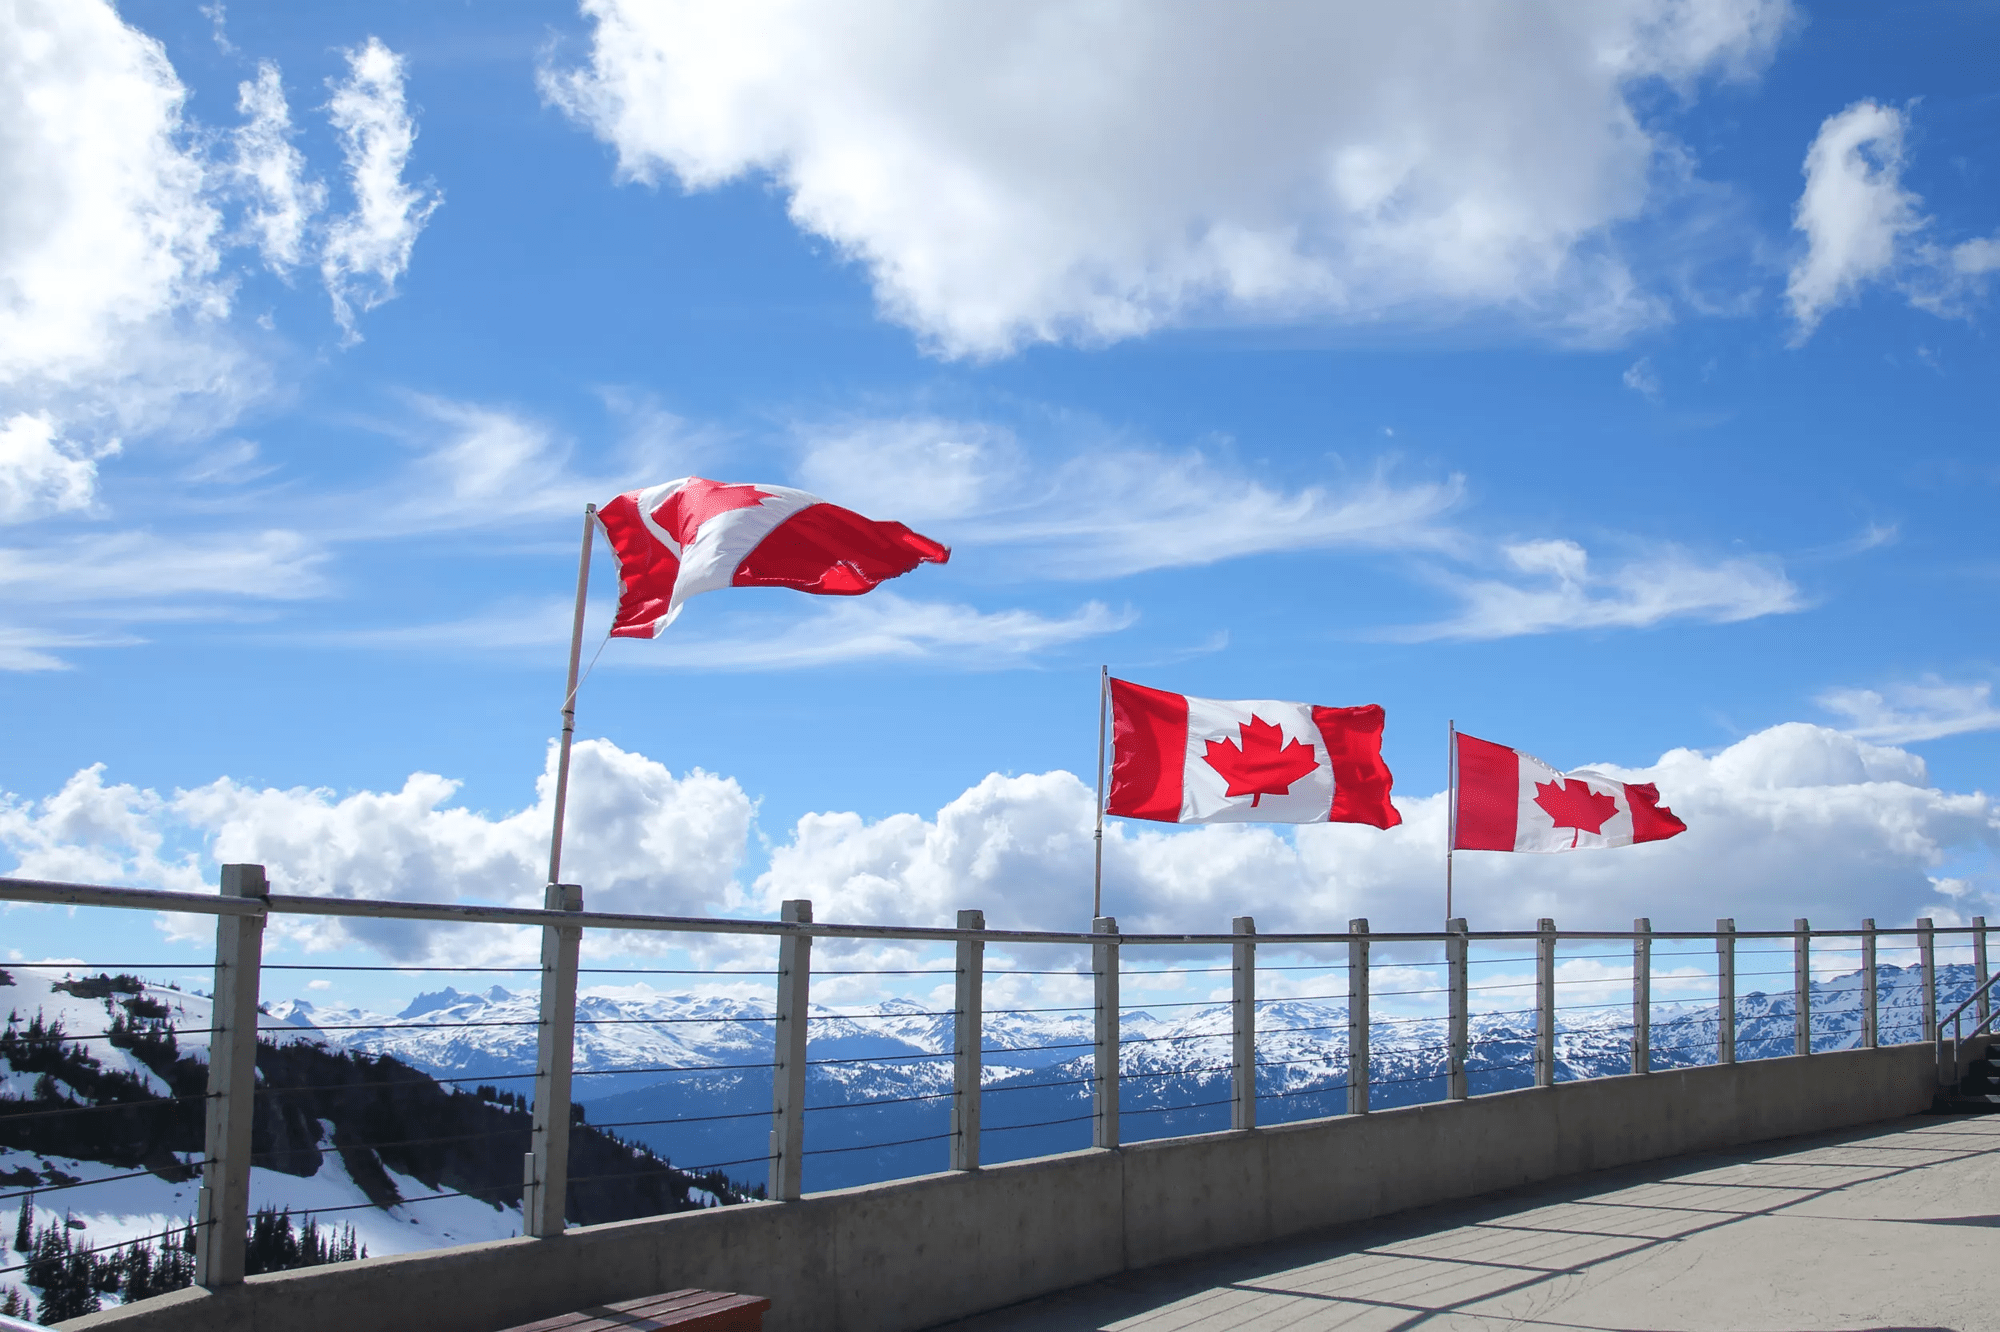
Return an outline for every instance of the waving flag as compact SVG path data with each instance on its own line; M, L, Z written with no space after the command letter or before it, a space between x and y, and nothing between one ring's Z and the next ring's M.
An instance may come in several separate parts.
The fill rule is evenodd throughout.
M1249 822L1356 822L1387 829L1402 820L1390 800L1392 777L1379 752L1385 717L1380 706L1337 708L1268 700L1216 700L1185 696L1114 679L1109 681L1114 730L1112 781L1105 812L1126 817L1176 823Z
M946 563L949 549L899 523L873 520L797 489L766 485L724 484L692 476L618 496L598 512L620 565L621 593L612 636L657 637L676 617L688 597L725 587L778 586L820 595L858 595L925 562Z
M1669 838L1687 830L1685 823L1662 805L1656 785L1617 782L1588 769L1563 774L1540 760L1505 746L1457 733L1457 790L1453 849L1552 852L1595 847L1614 847Z

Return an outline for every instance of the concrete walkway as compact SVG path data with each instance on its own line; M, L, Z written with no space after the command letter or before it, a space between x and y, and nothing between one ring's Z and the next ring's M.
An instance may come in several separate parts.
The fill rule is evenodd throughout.
M951 1332L1083 1332L1087 1329L1141 1329L1145 1332L1265 1332L1511 1329L1580 1329L1589 1332L1962 1332L2000 1328L2000 1117L1928 1117L1574 1178L1473 1203L1438 1207L1222 1257L1133 1273L948 1325Z

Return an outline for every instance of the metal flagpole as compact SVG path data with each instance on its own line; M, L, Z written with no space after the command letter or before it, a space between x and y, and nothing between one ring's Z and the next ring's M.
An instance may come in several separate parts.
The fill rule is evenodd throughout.
M1457 755L1455 718L1448 722L1448 797L1446 879L1446 929L1450 928L1449 922L1453 919L1453 859L1455 847L1458 797L1457 778Z
M587 503L585 510L568 671L554 800L553 824L548 879L551 884L560 882L560 872L567 790L574 725L574 720L593 536L596 523L596 505Z
M1106 731L1106 712L1108 696L1108 665L1101 666L1099 712L1099 726L1096 779L1097 795L1096 801L1095 864L1093 906L1093 921L1102 915L1102 853L1104 818L1104 782Z

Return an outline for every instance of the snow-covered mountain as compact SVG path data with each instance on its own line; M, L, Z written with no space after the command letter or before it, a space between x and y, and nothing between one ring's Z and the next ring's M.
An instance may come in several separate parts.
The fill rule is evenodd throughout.
M614 1129L691 1168L718 1163L738 1178L760 1178L767 1149L772 1031L769 1007L741 999L624 989L579 997L576 1096L593 1124ZM952 1017L902 998L859 1009L811 1008L807 1188L828 1188L941 1169L947 1160ZM420 996L396 1016L289 1001L271 1007L271 1019L310 1041L394 1056L441 1077L518 1075L533 1071L537 997L495 988L476 995L447 990ZM1087 1012L988 1014L984 1029L984 1157L992 1162L1087 1146L1092 1028ZM1231 1010L1221 1003L1123 1015L1121 1055L1123 1136L1133 1140L1226 1127ZM1344 1003L1280 998L1259 1005L1260 1119L1271 1122L1336 1113L1345 1107L1347 1014ZM1371 1104L1384 1107L1436 1099L1443 1095L1447 1033L1442 1017L1382 1017L1371 1025ZM1556 1048L1559 1081L1630 1072L1629 1008L1616 1004L1559 1012ZM1492 1012L1471 1018L1470 1081L1474 1094L1530 1084L1534 1035L1531 1015ZM1653 1012L1653 1064L1666 1069L1713 1062L1718 1025L1714 1004L1658 1003ZM1737 1001L1739 1059L1791 1054L1794 1000L1784 993L1747 992ZM1831 1050L1859 1045L1861 976L1852 973L1812 985L1813 1048ZM1920 1032L1921 978L1916 968L1878 967L1882 1040L1914 1040ZM1948 1011L1975 984L1969 966L1945 966L1939 973L1940 1011Z
M89 1252L169 1235L175 1245L196 1204L211 1007L207 997L127 976L65 975L37 967L0 971L0 1270L37 1262L32 1271L0 1271L0 1302L34 1279L38 1304L49 1306L55 1274L69 1295L115 1305L120 1277ZM503 1238L520 1232L520 1159L528 1143L528 1114L507 1086L448 1088L421 1071L269 1019L261 1054L254 1126L251 1207L312 1211L374 1255ZM691 1179L638 1148L591 1129L572 1137L572 1152L591 1156L571 1204L602 1221L733 1201L742 1196L721 1179ZM27 1251L60 1239L61 1254Z

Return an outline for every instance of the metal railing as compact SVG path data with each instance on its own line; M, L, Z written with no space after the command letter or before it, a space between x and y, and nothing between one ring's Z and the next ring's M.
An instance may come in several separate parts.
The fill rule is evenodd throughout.
M1858 952L1862 994L1853 1043L1869 1049L1881 1042L1877 958L1880 941L1915 950L1921 973L1921 1041L1942 1041L1937 1009L1937 936L1966 936L1979 986L1947 1021L1977 1003L1981 1031L1991 1019L1985 920L1940 929L1924 918L1908 929L1815 930L1802 918L1789 930L1739 930L1726 918L1709 931L1657 930L1643 917L1629 931L1561 931L1546 917L1532 930L1472 931L1461 917L1440 932L1375 932L1360 918L1340 932L1258 933L1253 917L1236 917L1227 933L1122 934L1114 917L1098 917L1089 932L988 929L981 911L961 911L953 928L817 923L808 900L785 901L777 921L587 912L580 886L548 885L543 909L271 894L262 865L223 866L218 895L0 878L0 901L207 914L218 918L207 1090L196 1225L196 1282L214 1288L243 1280L260 1030L259 997L266 921L279 914L538 927L542 933L534 1073L495 1072L439 1081L534 1080L523 1163L523 1231L532 1236L560 1236L575 1176L569 1164L574 1079L607 1072L574 1067L578 1026L578 1001L581 941L586 931L762 936L777 942L776 970L700 973L773 977L776 1003L770 1017L672 1020L768 1022L773 1032L769 1062L609 1070L670 1075L722 1068L771 1071L771 1109L711 1118L771 1117L768 1153L699 1169L765 1163L770 1198L786 1202L803 1194L808 1113L908 1101L949 1101L949 1129L916 1141L948 1139L951 1170L978 1170L987 1135L1087 1120L1092 1147L1118 1148L1130 1118L1174 1126L1213 1110L1215 1131L1333 1113L1364 1114L1412 1094L1452 1101L1518 1084L1548 1087L1574 1074L1577 1056L1561 1045L1563 1012L1597 1014L1569 1036L1622 1043L1633 1074L1738 1058L1739 979L1789 978L1791 1054L1815 1052L1814 958ZM908 943L953 949L952 966L917 972L953 976L950 1049L917 1057L950 1066L948 1090L844 1105L807 1105L808 1069L865 1060L810 1059L812 968L813 941ZM1067 1011L1091 1014L1089 1038L1043 1048L1089 1062L1088 1076L1032 1083L1037 1087L1087 1086L1089 1113L1022 1125L982 1123L982 1082L987 1057L1007 1050L986 1044L987 1019L1051 1009L990 1009L983 992L988 974L1089 976L1092 999ZM1164 974L1122 965L1126 948L1216 953L1223 965L1168 967L1166 972L1227 974L1228 999L1189 1002L1229 1010L1227 1032L1126 1038L1120 980ZM987 947L1052 946L1087 949L1088 971L987 970ZM1154 1042L1205 1042L1216 1060L1159 1074L1125 1070L1126 1054ZM1678 1040L1659 1041L1658 990L1706 986L1709 972L1685 958L1713 958L1714 1030L1709 1035L1687 1001L1667 999ZM1153 1076L1193 1078L1199 1100L1121 1109L1121 1091ZM1259 1023L1274 1005L1341 1001L1345 1020L1320 1024ZM1339 976L1306 995L1260 994L1260 975ZM1371 991L1371 975L1384 967L1443 984ZM1563 985L1605 994L1629 985L1629 1024L1621 1021L1628 999L1560 1004ZM1270 1058L1272 1041L1297 1033L1317 1040L1310 1058ZM1339 1056L1341 1082L1290 1079L1300 1064L1328 1069ZM1401 1077L1374 1069L1371 1048L1410 1062ZM1518 1016L1533 1032L1528 1050L1496 1023ZM1526 1007L1479 1007L1505 992L1533 991ZM1495 968L1532 963L1532 980L1487 979ZM1767 971L1757 959L1786 956L1790 965ZM903 1147L895 1141L819 1152ZM1259 955L1307 959L1259 966ZM1784 1016L1769 1004L1760 1032Z

